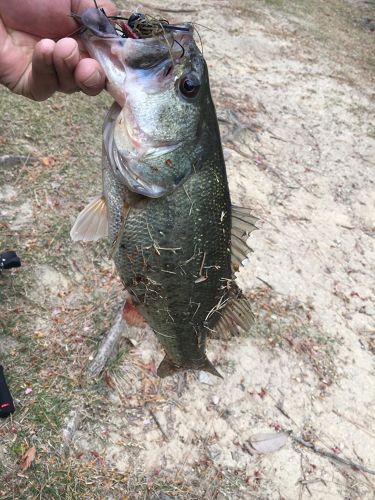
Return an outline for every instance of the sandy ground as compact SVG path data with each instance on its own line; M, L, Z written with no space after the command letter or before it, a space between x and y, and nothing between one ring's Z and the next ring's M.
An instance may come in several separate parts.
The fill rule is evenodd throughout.
M250 239L254 254L237 278L246 293L262 295L304 319L290 329L281 324L281 332L266 331L260 339L261 324L247 337L224 343L210 342L210 356L225 374L224 381L201 375L160 382L146 374L162 359L149 329L128 333L137 343L114 378L116 388L111 397L113 409L108 420L80 431L75 446L98 450L121 471L130 467L156 475L186 477L199 481L199 469L208 469L204 479L207 497L215 493L215 481L224 469L250 483L230 492L229 498L353 498L372 498L375 481L289 443L285 448L270 456L250 456L243 445L252 434L281 428L289 429L326 449L374 468L375 424L374 346L373 342L374 288L374 174L375 140L370 135L374 104L372 90L353 68L353 83L340 77L339 62L331 59L329 51L317 51L299 35L308 19L270 15L264 20L256 5L247 11L244 3L220 2L220 11L212 3L190 2L206 25L216 27L214 36L200 28L224 136L224 145L233 202L253 208L263 222L262 229ZM147 399L164 433L164 438L148 410ZM275 407L281 403L289 419ZM281 320L275 312L271 317L276 324ZM285 337L289 336L289 348L285 345Z
M295 10L286 2L204 2L193 0L182 6L198 12L178 15L215 28L214 33L199 27L210 72L211 86L222 128L224 148L233 203L252 208L261 221L261 229L249 238L254 252L237 277L242 289L253 299L257 320L249 335L226 342L210 341L208 354L225 378L220 380L205 374L179 375L160 382L154 372L163 355L151 331L146 326L124 332L132 344L107 377L109 409L101 419L87 411L73 442L74 453L97 453L106 464L125 474L146 476L150 484L157 480L189 482L192 491L185 498L278 499L374 499L375 478L296 444L292 436L281 450L264 456L251 451L247 441L256 433L286 430L321 449L375 470L374 288L375 152L373 72L361 50L361 37L375 37L362 25L363 13L346 18L346 9L363 8L363 2L333 2L335 6L311 9L302 1ZM64 276L45 265L37 275L47 294L70 287ZM15 230L23 225L30 211L26 200L13 222ZM2 197L13 197L9 186ZM163 2L153 1L152 6L165 6Z

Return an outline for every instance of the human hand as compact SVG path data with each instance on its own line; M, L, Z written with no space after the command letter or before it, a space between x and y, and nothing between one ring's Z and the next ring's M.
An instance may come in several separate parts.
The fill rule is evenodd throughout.
M73 12L78 14L90 7L94 7L94 0L0 0L0 82L14 92L38 101L44 100L51 96L55 91L70 93L80 89L88 95L96 95L105 87L105 75L99 64L95 60L90 58L80 41L68 37L77 31L79 27L76 21L69 15ZM103 7L108 15L114 15L117 10L111 0L98 0L98 6Z

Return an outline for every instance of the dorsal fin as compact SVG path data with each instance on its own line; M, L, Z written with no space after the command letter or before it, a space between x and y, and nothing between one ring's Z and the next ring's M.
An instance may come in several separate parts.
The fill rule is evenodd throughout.
M74 241L95 241L101 238L104 238L108 236L108 219L107 208L104 196L101 195L97 197L88 204L79 214L70 232L71 239Z
M248 331L254 320L254 316L251 310L251 306L249 301L234 282L231 282L231 287L225 307L218 311L220 318L213 329L213 338L227 339L233 336L240 335L239 333Z
M247 258L248 255L252 250L247 243L248 238L252 231L259 228L255 225L258 219L251 214L251 210L247 208L235 206L232 206L232 218L231 241L231 247L232 259L231 261L232 271L237 272L243 260Z

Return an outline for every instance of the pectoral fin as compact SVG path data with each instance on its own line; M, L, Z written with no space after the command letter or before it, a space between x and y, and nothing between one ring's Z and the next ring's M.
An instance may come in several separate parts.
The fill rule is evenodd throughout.
M71 239L74 241L95 241L101 238L104 238L108 236L108 218L106 202L103 196L98 196L83 209L78 216L70 232Z

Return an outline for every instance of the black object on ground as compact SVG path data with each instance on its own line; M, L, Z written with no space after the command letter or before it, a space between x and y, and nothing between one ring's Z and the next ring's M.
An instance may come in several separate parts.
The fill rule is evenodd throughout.
M14 251L9 251L0 254L0 270L13 268L21 266L21 262L19 258Z
M5 418L15 411L13 400L8 387L6 381L4 374L3 368L0 364L0 418Z

